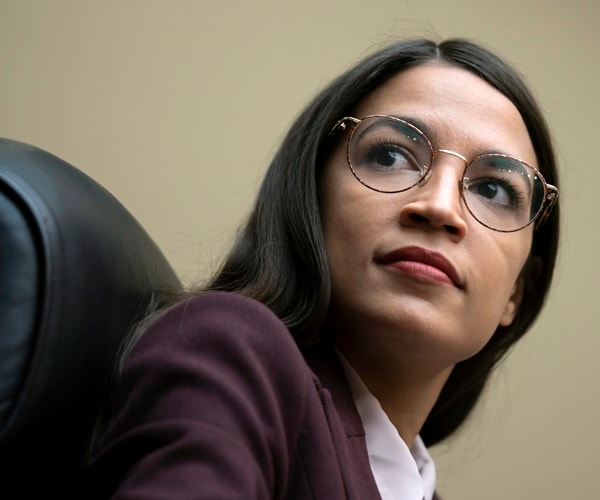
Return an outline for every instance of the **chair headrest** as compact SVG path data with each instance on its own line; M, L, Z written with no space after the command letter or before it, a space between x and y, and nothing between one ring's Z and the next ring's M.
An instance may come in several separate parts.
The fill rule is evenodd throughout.
M105 189L78 169L53 155L36 147L7 139L0 139L0 461L2 465L18 463L20 456L28 463L72 455L72 463L57 464L57 468L67 469L79 461L99 407L108 375L112 369L120 342L131 327L144 313L153 295L167 294L179 289L181 285L175 273L158 247L129 211Z

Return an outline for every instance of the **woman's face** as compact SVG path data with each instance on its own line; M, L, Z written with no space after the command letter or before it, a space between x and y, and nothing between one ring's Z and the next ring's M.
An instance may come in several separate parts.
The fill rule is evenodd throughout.
M519 275L529 255L533 232L532 225L514 233L500 233L483 226L470 215L461 197L459 183L466 163L456 155L440 154L436 156L428 182L401 193L385 194L368 189L356 180L347 165L345 131L329 157L322 173L320 188L322 219L332 281L331 323L337 344L349 358L367 356L395 362L412 360L423 366L449 367L477 353L492 336L498 325L509 325L513 320L520 302L522 285ZM396 75L363 100L354 112L356 118L377 114L396 115L410 122L425 124L434 147L458 152L469 160L480 153L497 152L509 154L536 166L536 157L524 123L516 108L506 97L480 78L465 70L447 65L432 63L412 68Z

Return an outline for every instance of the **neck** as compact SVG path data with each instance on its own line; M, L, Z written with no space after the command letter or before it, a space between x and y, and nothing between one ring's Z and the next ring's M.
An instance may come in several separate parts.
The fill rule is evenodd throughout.
M365 383L374 396L378 399L384 411L406 444L411 447L416 437L419 433L434 405L450 373L451 368L425 380L413 380L408 383L402 384L392 388L378 385L378 381L366 381Z
M353 359L347 358L370 392L377 398L383 409L405 443L410 449L425 422L453 368L451 367L427 370L421 366L411 367L397 361L393 363L387 363L379 358L378 363L364 359Z

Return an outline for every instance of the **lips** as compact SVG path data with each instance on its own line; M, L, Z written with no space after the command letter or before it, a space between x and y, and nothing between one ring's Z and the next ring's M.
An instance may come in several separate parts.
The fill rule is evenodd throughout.
M457 287L462 289L464 286L460 277L455 268L447 258L440 253L415 246L411 246L394 250L376 259L377 263L391 267L412 275L420 277L429 281L445 281L452 284Z

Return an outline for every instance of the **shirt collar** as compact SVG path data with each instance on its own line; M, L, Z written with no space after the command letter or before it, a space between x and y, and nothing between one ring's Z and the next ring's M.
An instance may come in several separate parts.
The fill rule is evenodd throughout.
M434 494L436 477L435 466L421 438L417 436L413 445L410 449L402 439L378 401L370 392L357 373L339 350L337 351L365 431L366 443L372 472L383 500L431 500Z

